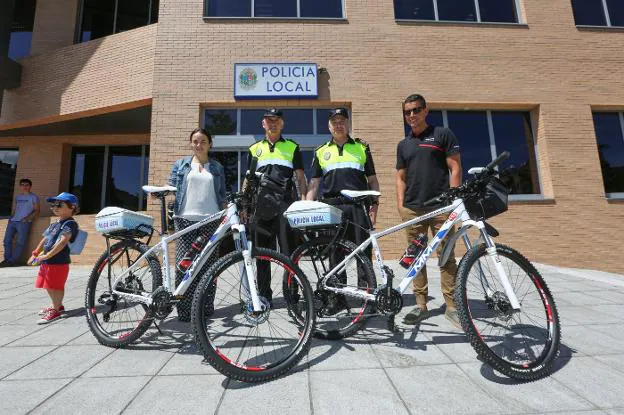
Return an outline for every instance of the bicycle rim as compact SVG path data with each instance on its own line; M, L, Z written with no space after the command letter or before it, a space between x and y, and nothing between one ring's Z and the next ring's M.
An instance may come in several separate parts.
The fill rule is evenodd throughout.
M548 374L559 352L560 336L559 319L555 303L545 282L537 270L518 252L508 247L497 244L497 250L502 264L521 305L520 311L513 311L498 278L493 262L488 257L484 246L475 247L467 253L458 271L460 289L457 297L462 325L479 355L494 368L511 377L524 380L535 380Z
M304 275L288 258L273 251L257 248L252 262L255 270L258 260L269 261L273 295L272 305L266 297L260 298L267 311L254 312L245 280L246 276L242 252L233 252L224 257L213 266L199 284L193 303L193 324L200 347L208 362L226 376L247 382L256 382L274 378L286 372L300 360L308 349L314 322L312 291ZM291 293L285 294L282 289L283 285L282 278L288 278L292 286L297 285L298 294L295 299Z

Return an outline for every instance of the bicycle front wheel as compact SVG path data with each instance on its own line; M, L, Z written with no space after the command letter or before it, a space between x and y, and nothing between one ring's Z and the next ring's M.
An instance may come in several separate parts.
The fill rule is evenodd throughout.
M135 240L124 240L111 246L110 253L106 252L99 258L94 267L89 278L85 298L86 317L90 330L99 342L104 345L114 347L123 347L137 340L149 327L153 320L150 310L144 303L129 298L112 291L143 296L148 296L158 287L162 286L162 278L160 264L157 258L152 256L140 258L147 251L148 247ZM139 262L134 270L115 282L119 276L139 260ZM110 279L108 272L110 264Z
M327 290L316 289L315 293L318 306L316 324L314 334L318 338L334 340L348 337L360 329L365 322L367 314L373 310L373 303L361 298L337 295ZM311 240L299 246L290 257L303 271L307 275L315 275L316 279L320 279L342 260L357 249L357 245L345 239L340 239L333 242L333 238L328 236L322 236ZM345 270L334 278L333 285L340 288L350 287L372 292L376 286L374 272L371 262L363 253L359 252L345 265ZM327 285L332 285L332 281L328 281ZM326 249L330 244L330 248Z
M530 262L518 252L507 246L495 244L501 262L521 306L519 311L512 310L493 263L487 254L485 245L481 244L470 249L459 264L455 296L460 320L463 328L476 352L485 362L500 372L512 378L525 381L537 380L549 374L559 353L561 335L559 317L554 300L543 278Z
M247 284L247 277L242 252L238 251L230 253L216 262L202 278L195 292L192 309L192 323L198 345L206 360L221 373L236 380L247 382L258 382L273 379L285 373L297 364L308 351L315 320L312 289L303 272L287 257L269 249L255 248L252 254L252 266L255 272L257 261L267 261L270 265L272 299L260 297L265 310L254 312ZM297 286L297 294L286 294L281 290L284 285L282 278L289 280L288 286Z

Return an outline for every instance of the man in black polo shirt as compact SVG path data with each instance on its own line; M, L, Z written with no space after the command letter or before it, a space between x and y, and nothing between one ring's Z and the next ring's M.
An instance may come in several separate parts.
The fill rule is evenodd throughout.
M462 171L458 140L450 129L442 127L428 125L426 121L428 110L424 96L415 94L407 97L403 104L404 117L411 130L407 137L399 142L397 149L396 177L397 189L397 204L402 221L406 221L443 206L425 207L424 202L439 195L451 187L460 186ZM449 259L441 270L441 286L446 306L445 316L455 327L460 327L454 299L454 291L457 265L452 251ZM416 297L416 307L405 316L404 324L416 324L430 316L427 308L428 286L426 267L413 279L413 290ZM428 234L429 228L434 236L448 217L442 215L408 228L407 233L408 244L420 233ZM438 254L443 251L446 239L438 247ZM454 232L451 228L449 236Z

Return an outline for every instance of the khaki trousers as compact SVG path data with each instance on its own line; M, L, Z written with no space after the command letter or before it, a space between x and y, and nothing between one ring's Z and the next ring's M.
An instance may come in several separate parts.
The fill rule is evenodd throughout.
M453 249L446 264L441 269L441 290L448 310L449 309L456 309L454 298L455 283L457 272L457 266ZM441 215L409 227L406 230L408 244L421 233L427 234L430 239L435 235L447 219L447 215ZM428 292L428 283L426 267L425 266L413 281L413 289L416 299L416 304L421 307L425 307L427 302ZM422 215L427 212L423 210L413 210L402 206L399 211L403 222ZM438 256L440 256L447 242L454 232L454 227L452 227L447 236L440 244L437 249Z

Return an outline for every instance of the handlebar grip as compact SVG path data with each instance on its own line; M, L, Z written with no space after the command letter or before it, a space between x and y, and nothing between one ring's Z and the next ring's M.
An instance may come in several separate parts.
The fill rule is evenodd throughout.
M439 196L428 200L423 203L423 206L427 207L441 203L440 197Z
M255 173L257 167L258 159L257 157L253 157L251 160L248 171L249 171L249 175L252 177L254 177Z
M486 166L486 170L491 170L496 166L505 160L511 155L508 151L504 151L495 159Z

